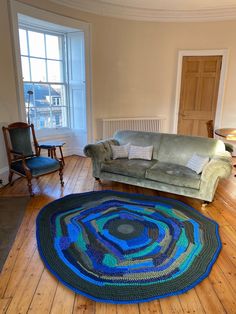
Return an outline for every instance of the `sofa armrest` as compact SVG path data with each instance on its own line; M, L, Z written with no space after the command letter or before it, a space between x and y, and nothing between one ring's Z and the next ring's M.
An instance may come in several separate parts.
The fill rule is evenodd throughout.
M112 153L110 145L118 145L119 143L117 140L113 139L107 139L109 140L104 140L96 143L94 144L89 144L84 147L84 154L92 159L93 169L93 176L97 178L99 178L100 172L101 163L107 160L110 160L112 156Z
M219 156L215 157L215 155L211 160L204 168L201 177L200 194L200 198L210 202L213 200L214 196L218 183L219 179L228 178L230 175L232 171L232 167L231 160L230 158L219 158Z
M212 160L220 160L225 161L231 163L232 161L232 155L229 153L231 152L225 151L221 152L219 152L212 157Z
M216 178L228 178L230 175L232 171L232 169L231 158L225 158L213 157L209 163L207 164L202 173L201 178L202 181L210 181L212 176L216 181Z

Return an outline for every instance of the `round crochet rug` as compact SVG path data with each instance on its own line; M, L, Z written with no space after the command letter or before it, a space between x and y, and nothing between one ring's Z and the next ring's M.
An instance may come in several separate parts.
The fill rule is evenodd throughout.
M48 269L65 285L77 293L84 295L96 301L115 303L134 303L143 302L182 293L192 288L206 277L207 277L220 251L221 247L217 224L186 204L173 199L109 191L99 191L79 194L73 194L52 202L42 209L37 218L37 241L40 255Z

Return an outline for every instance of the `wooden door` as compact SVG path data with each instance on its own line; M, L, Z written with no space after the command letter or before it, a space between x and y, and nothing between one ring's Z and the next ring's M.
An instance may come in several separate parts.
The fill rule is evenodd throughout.
M209 120L214 120L216 111L220 76L222 60L222 56L192 56L190 57L183 57L182 74L181 84L180 103L178 125L178 134L198 136L207 136L207 131L206 122Z

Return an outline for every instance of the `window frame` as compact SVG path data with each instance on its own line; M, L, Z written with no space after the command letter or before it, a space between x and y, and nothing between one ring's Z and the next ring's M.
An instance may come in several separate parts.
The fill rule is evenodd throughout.
M39 84L44 85L49 87L49 94L50 100L48 108L49 108L50 114L51 119L49 127L39 127L35 126L36 130L49 129L58 129L69 128L71 127L71 123L70 119L71 115L70 108L69 99L67 67L67 46L66 35L64 32L60 32L49 30L45 27L29 25L25 25L24 23L19 23L18 32L22 29L26 31L27 50L28 54L21 54L21 48L20 51L20 63L22 71L21 72L21 76L23 91L24 89L24 84L29 84L33 85L33 90L35 85ZM44 38L44 45L45 57L36 57L30 55L30 51L29 32L31 31L43 34ZM56 36L60 38L59 42L61 57L60 59L53 59L47 57L47 52L46 35ZM40 60L44 60L45 64L46 76L46 81L40 81L32 80L31 61L30 63L31 58ZM62 81L60 82L48 81L48 70L47 61L58 61L62 63ZM66 108L66 120L67 122L66 126L53 126L52 111L53 107L60 108ZM51 89L53 85L61 86L64 90L64 104L57 105L53 105L51 93ZM30 80L24 80L23 75L22 61L22 57L28 58L28 63ZM33 94L33 100L34 106L30 107L37 110L37 106L35 104L35 91ZM25 100L24 105L25 115L27 115L27 108ZM20 47L20 35L19 37L19 49ZM41 124L41 120L39 118L39 125Z
M70 152L83 155L83 148L86 143L90 143L95 141L95 135L93 132L94 125L92 87L92 44L91 23L83 21L79 17L75 18L31 6L30 4L26 4L15 0L9 0L11 31L11 33L13 40L13 44L12 46L14 59L16 84L16 95L17 99L15 104L17 112L18 119L22 121L26 121L22 83L19 42L18 33L19 24L23 23L27 25L33 25L46 27L53 31L67 33L80 31L84 33L85 73L86 73L85 90L85 102L86 128L82 133L73 126L59 129L44 129L36 130L37 139L50 140L54 138L64 138L69 134L75 136L77 143ZM73 115L68 118L70 122L73 116ZM73 113L74 109L70 108ZM69 104L71 107L71 102Z

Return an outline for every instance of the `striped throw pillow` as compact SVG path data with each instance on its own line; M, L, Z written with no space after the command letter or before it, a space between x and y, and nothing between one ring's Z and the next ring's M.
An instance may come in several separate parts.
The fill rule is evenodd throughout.
M129 143L125 145L111 145L112 155L112 159L124 158L128 158L130 144Z
M129 150L129 154L128 158L131 159L139 159L150 160L152 159L153 147L154 146L145 146L147 147L137 146L131 145Z
M190 159L188 161L186 166L194 171L198 174L200 174L203 170L204 166L209 162L209 157L207 157L201 156L195 153L194 153Z

